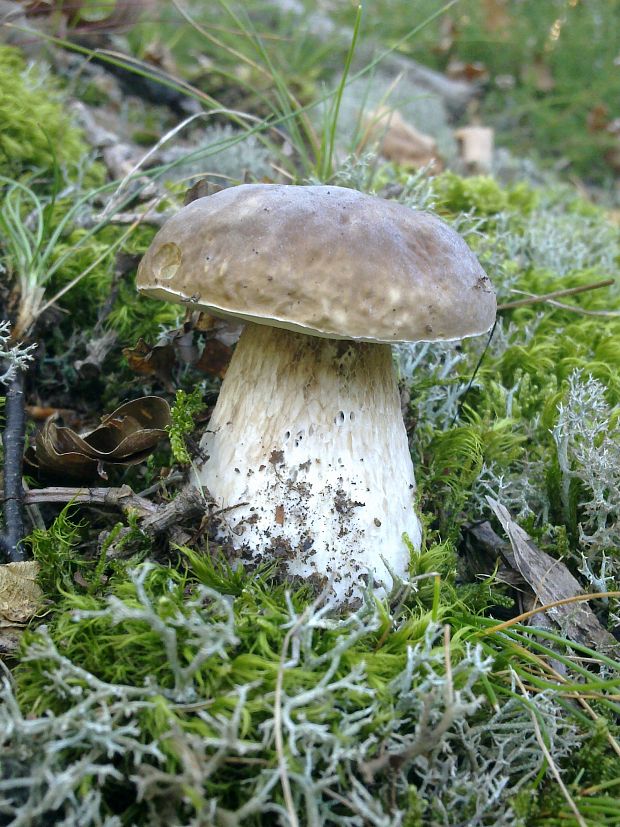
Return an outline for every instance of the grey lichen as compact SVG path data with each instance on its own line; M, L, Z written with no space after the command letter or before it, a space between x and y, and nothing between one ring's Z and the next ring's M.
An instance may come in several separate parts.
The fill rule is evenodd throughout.
M237 661L242 619L233 611L235 600L202 585L194 589L182 611L175 602L175 583L161 579L163 573L146 564L130 573L134 598L110 597L101 609L75 612L74 626L104 622L124 639L151 640L161 659L161 670L144 681L109 682L68 658L48 630L42 628L23 654L24 669L41 670L53 708L29 713L21 708L7 679L2 685L0 711L0 812L6 825L52 824L115 827L126 821L109 810L110 790L118 787L134 799L148 825L222 825L289 822L291 806L303 824L390 827L405 825L412 790L417 790L427 825L518 825L511 813L511 796L543 769L544 757L536 747L529 710L516 696L492 712L479 691L493 664L478 646L464 645L455 660L440 627L427 622L417 641L407 646L403 666L382 690L375 655L360 657L360 644L375 637L386 622L405 633L410 618L388 618L372 599L344 618L334 618L318 600L301 611L289 596L278 610L287 642L275 673L253 668L249 653ZM545 730L550 751L558 761L576 745L573 732L553 702L543 692L528 700ZM217 675L226 676L227 693L211 695L206 688ZM243 769L243 784L226 794L234 768ZM291 805L281 795L284 778L291 792ZM303 689L283 676L305 676ZM159 578L160 588L153 592L153 577ZM252 723L260 709L260 724Z

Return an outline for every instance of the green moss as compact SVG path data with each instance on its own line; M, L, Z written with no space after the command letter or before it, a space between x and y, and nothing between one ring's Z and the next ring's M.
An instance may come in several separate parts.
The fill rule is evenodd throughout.
M172 423L168 428L171 450L175 461L184 464L190 463L191 457L186 443L186 439L196 427L194 419L205 407L202 388L198 386L190 394L181 389L177 390L174 404L171 410Z
M67 115L58 84L35 69L28 69L17 49L0 45L0 174L14 176L33 169L51 169L57 164L67 168L72 167L84 157L89 150L78 129L72 125Z
M49 293L60 290L85 273L69 291L63 295L59 303L70 315L71 320L79 316L82 330L94 325L98 321L102 306L113 290L115 261L119 252L138 257L144 254L156 232L152 226L138 226L118 248L118 241L126 231L126 227L109 224L93 235L82 229L74 230L62 238L54 249L53 261L65 260L50 281ZM107 318L107 324L118 333L120 341L125 345L134 345L141 337L152 343L156 341L163 329L177 326L183 313L183 307L145 298L139 295L135 289L134 272L130 269L116 285L116 297Z
M69 508L67 507L52 524L49 529L35 529L30 537L30 547L32 555L39 565L39 572L38 581L47 596L57 595L60 590L73 590L75 586L73 579L74 574L84 565L84 561L76 552L76 548L84 527L69 520Z
M438 201L438 208L455 214L471 212L481 216L491 216L506 210L518 211L524 215L530 213L534 208L538 199L536 191L524 184L518 184L508 189L503 188L490 176L476 176L464 178L451 172L446 172L436 178L433 184L434 192Z

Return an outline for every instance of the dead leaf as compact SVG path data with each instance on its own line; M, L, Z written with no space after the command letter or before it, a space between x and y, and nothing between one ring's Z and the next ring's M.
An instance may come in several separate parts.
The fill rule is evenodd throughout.
M24 458L27 465L46 476L61 475L71 481L87 481L95 478L97 474L97 460L93 458L87 453L88 449L82 439L70 428L55 425L55 417L49 419L35 438L35 443L26 452Z
M501 31L507 31L511 25L512 19L508 11L508 0L483 0L484 12L484 26L487 31L494 33Z
M43 594L36 580L39 570L39 564L33 560L24 562L16 562L0 565L0 628L10 628L23 626L35 615L42 602Z
M159 379L167 390L173 391L172 372L175 362L175 353L173 345L167 343L157 344L151 348L141 337L134 348L123 348L123 354L128 362L130 369L139 375L153 376Z
M127 466L142 462L154 449L160 439L166 435L166 429L170 422L170 407L164 399L154 396L147 396L123 404L112 413L103 417L100 426L82 436L70 428L57 425L53 419L48 420L37 436L33 447L26 452L26 462L46 475L66 477L74 481L86 482L95 478L98 473L105 478L105 472L100 471L103 464L113 464Z
M419 131L410 124L406 122L398 110L381 107L366 119L366 132L360 144L360 150L369 143L377 142L379 146L379 151L385 158L398 164L415 168L420 168L434 160L436 171L440 170L441 164L436 143L433 138Z
M223 186L216 184L207 177L200 179L189 188L185 193L183 205L185 206L197 199L209 196L224 189Z
M489 127L474 125L460 128L454 132L459 145L461 159L470 172L488 172L492 167L494 144L494 130Z
M556 83L549 66L541 56L537 56L532 63L530 71L526 74L528 79L537 91L545 93L551 92L555 89Z
M193 330L200 332L207 332L212 330L216 325L218 319L204 311L195 311L188 308L186 312L186 323L190 324Z
M63 409L49 406L33 405L26 405L25 408L26 412L30 418L36 421L43 421L54 415L71 415L73 412L69 409Z
M231 346L237 342L244 327L244 323L234 318L219 318L204 311L195 311L188 308L184 323L184 330L192 330L198 333L203 333L207 339L214 338L226 345Z
M449 62L446 68L446 75L453 80L462 80L470 82L483 82L489 80L489 72L486 66L481 61L466 62L453 58Z
M219 341L218 339L209 339L205 343L202 353L195 367L203 372L223 379L225 375L232 356L232 348Z
M514 552L516 566L523 577L534 591L540 604L547 605L556 601L579 595L585 594L579 583L564 564L537 548L527 533L514 521L506 508L491 497L486 496L487 502L507 534ZM596 649L607 650L618 647L618 641L604 628L586 602L580 601L574 603L553 607L546 610L547 617L551 618L568 638L574 641Z
M97 459L104 462L121 460L126 461L128 457L139 454L150 453L160 439L166 435L166 429L170 422L170 409L166 400L156 396L146 396L123 404L112 413L103 417L100 426L85 437L84 440L96 454Z

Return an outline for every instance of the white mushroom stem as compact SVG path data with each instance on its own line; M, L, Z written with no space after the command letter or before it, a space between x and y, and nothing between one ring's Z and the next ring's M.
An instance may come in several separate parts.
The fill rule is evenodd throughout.
M389 345L330 340L250 323L241 336L201 446L207 458L199 471L200 480L222 509L229 541L247 558L259 560L281 559L290 576L333 578L334 602L341 604L360 597L363 581L370 572L375 584L389 590L392 584L391 572L406 577L410 555L402 536L404 532L418 549L421 538L420 524L413 507L415 481Z

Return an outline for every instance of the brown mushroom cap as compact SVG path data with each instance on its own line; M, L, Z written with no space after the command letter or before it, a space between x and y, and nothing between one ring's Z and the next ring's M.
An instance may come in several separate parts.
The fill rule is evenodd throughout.
M234 187L191 202L161 228L138 267L137 288L146 295L170 301L193 303L217 315L229 316L322 337L380 342L448 340L479 334L489 329L495 320L496 304L494 289L472 251L457 233L435 216L343 187L254 184Z

